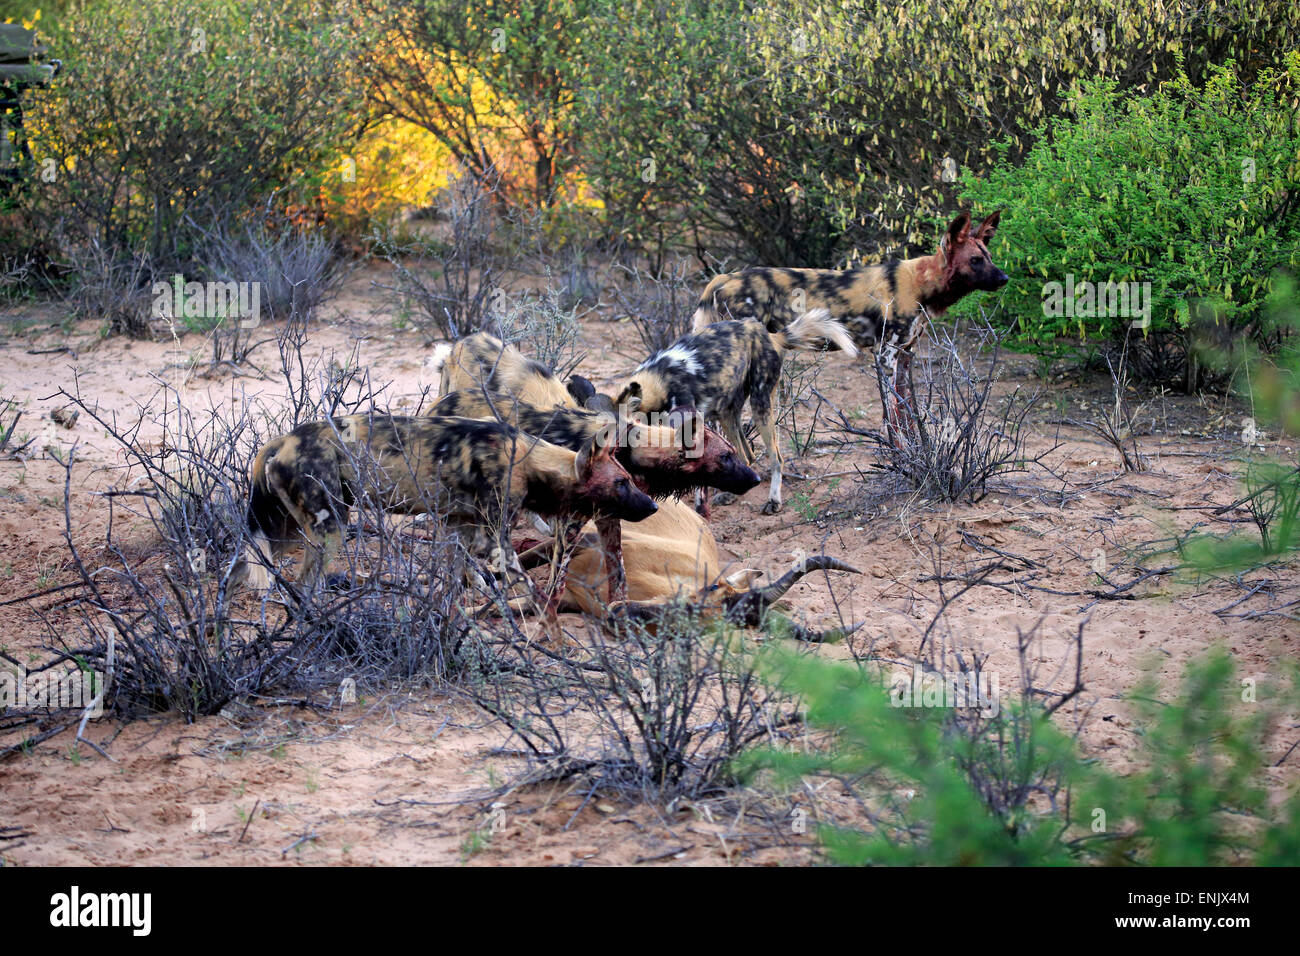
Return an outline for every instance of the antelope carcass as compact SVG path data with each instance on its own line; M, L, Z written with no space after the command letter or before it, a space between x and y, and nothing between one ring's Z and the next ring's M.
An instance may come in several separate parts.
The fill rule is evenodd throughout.
M825 555L806 557L775 581L760 589L753 585L763 572L747 568L723 576L717 543L707 523L693 508L672 497L661 504L658 512L639 522L623 522L623 553L628 599L607 605L603 600L608 573L598 539L584 535L571 561L561 607L618 623L633 622L653 630L669 615L685 615L703 620L723 619L738 626L757 627L776 622L775 631L809 642L839 641L854 628L815 632L770 611L775 603L803 576L811 571L832 570L859 573L857 568Z

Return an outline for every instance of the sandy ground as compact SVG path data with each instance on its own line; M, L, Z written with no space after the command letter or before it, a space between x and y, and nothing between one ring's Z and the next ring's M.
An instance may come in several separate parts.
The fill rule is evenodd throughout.
M1212 643L1229 646L1243 676L1268 677L1300 648L1300 630L1290 612L1266 613L1300 597L1294 564L1251 572L1243 584L1156 575L1134 586L1123 600L1097 600L1083 592L1123 585L1136 578L1135 553L1209 518L1207 512L1238 498L1241 408L1228 399L1143 394L1141 448L1151 467L1142 474L1121 472L1114 452L1060 419L1084 419L1109 393L1109 380L1072 375L1039 381L1032 362L1012 356L999 390L1044 389L1029 419L1031 452L1043 451L1057 477L1034 471L975 505L935 506L881 494L872 450L821 445L795 465L807 480L787 482L784 512L762 517L763 486L715 514L715 534L736 565L782 572L797 551L829 553L859 566L858 578L810 576L789 594L794 609L815 623L866 622L850 642L817 651L833 659L868 650L892 662L912 657L942 598L935 555L947 570L984 564L999 551L1017 557L1019 586L973 588L951 602L946 617L952 640L980 650L1014 693L1017 631L1038 625L1043 638L1035 653L1045 670L1056 670L1080 621L1086 620L1083 703L1092 709L1080 737L1086 751L1121 769L1130 764L1137 740L1124 696L1149 660L1169 679ZM97 720L87 735L105 747L112 761L62 735L0 761L0 826L19 826L27 835L0 845L4 862L17 864L374 863L569 864L791 864L817 859L811 836L774 837L770 821L802 803L817 810L815 793L779 797L741 790L713 801L669 806L592 798L571 784L528 788L500 796L497 788L525 765L515 740L468 701L422 688L397 688L341 709L251 707L189 724L164 716L123 726ZM81 449L72 491L77 541L91 552L106 532L105 492L124 480L113 443L84 416L72 429L44 430L60 387L94 397L104 409L133 417L167 376L196 404L229 401L234 388L275 398L277 383L250 377L185 378L185 359L208 352L201 335L156 342L101 340L92 326L68 327L58 307L32 306L0 320L0 394L24 407L23 430ZM62 531L63 468L46 454L0 462L0 601L71 580ZM434 383L420 335L404 328L361 273L312 330L311 348L358 355L398 409ZM584 320L589 356L582 371L605 388L644 357L630 326L604 317L612 308ZM36 661L59 614L48 598L0 606L0 648ZM879 404L869 378L843 358L831 357L817 375L818 390L846 410L863 409L867 426L879 422ZM1295 784L1300 757L1269 771L1278 787ZM1275 734L1276 761L1296 739L1294 715ZM1266 450L1294 455L1292 444L1263 435ZM1146 561L1145 569L1174 563L1169 556ZM1252 586L1273 582L1230 609Z

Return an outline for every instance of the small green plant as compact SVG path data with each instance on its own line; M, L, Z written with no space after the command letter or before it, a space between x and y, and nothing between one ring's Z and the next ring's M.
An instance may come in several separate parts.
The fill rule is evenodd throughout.
M1248 862L1295 865L1300 859L1300 797L1293 795L1280 809L1271 809L1266 791L1264 739L1274 719L1296 705L1295 675L1286 691L1276 694L1249 677L1238 682L1230 656L1219 648L1188 665L1175 699L1162 702L1155 677L1147 676L1129 697L1139 717L1142 770L1122 777L1082 757L1073 738L1056 727L1046 709L1031 700L1001 703L996 714L979 725L957 708L901 706L879 677L866 671L771 647L763 651L767 674L782 690L795 693L804 701L809 724L834 733L834 743L822 752L757 751L736 762L741 778L769 768L787 785L817 773L863 782L862 804L871 807L872 827L824 824L818 834L831 860L843 864L969 865L1084 864L1206 865Z
M460 856L462 862L466 862L471 858L489 847L491 841L490 832L483 829L474 829L463 839L460 845Z
M1271 357L1256 353L1246 359L1246 374L1239 378L1254 416L1244 419L1241 434L1245 464L1243 477L1245 495L1233 504L1245 507L1259 532L1259 541L1238 532L1227 536L1197 535L1184 545L1184 555L1194 569L1211 573L1240 570L1266 563L1300 549L1300 469L1294 459L1262 458L1254 450L1260 426L1300 436L1300 348L1297 344L1297 334L1300 330L1300 293L1293 278L1282 277L1270 298L1266 321L1283 344ZM1222 363L1226 358L1221 354L1208 354L1208 361Z

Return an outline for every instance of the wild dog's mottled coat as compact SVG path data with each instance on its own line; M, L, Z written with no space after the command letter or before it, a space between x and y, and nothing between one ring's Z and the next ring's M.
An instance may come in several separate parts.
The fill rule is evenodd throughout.
M748 400L753 418L774 462L769 497L762 511L775 514L781 503L782 454L775 433L774 393L780 378L784 350L814 348L827 339L852 355L857 352L845 328L820 309L806 313L778 332L769 332L757 321L728 321L711 324L698 333L689 334L640 364L616 400L616 406L648 412L665 410L678 405L692 405L707 418L717 419L731 445L748 452L740 425L742 408Z
M465 337L456 343L442 365L440 381L440 395L448 395L454 391L486 388L491 391L506 394L542 408L563 406L577 407L579 403L549 367L526 356L517 349L486 333L480 332Z
M657 499L686 494L698 488L713 488L741 495L760 482L760 476L745 464L738 452L725 438L705 426L701 418L679 408L680 425L622 423L617 427L615 456L644 492ZM466 390L445 395L433 409L433 414L473 417L499 417L526 433L575 450L591 442L612 420L608 415L583 409L565 408L539 409L503 395L492 396L481 391ZM620 528L616 520L605 518L598 523L610 573L609 586L611 600L620 600L625 592Z
M742 461L740 454L724 437L701 423L684 421L689 410L678 409L681 425L624 423L618 427L615 456L647 494L660 499L706 487L741 494L758 484L762 478ZM481 392L461 391L442 397L431 411L435 415L452 415L473 418L493 418L497 416L525 433L575 451L588 444L614 420L605 413L573 408L539 408L501 395L488 397Z
M972 231L969 212L964 212L951 223L936 254L844 270L756 267L714 277L703 292L692 321L696 333L718 320L755 318L771 332L786 328L803 310L824 309L847 328L859 350L881 349L882 363L892 374L896 391L900 391L911 349L924 333L926 316L937 316L966 295L977 290L995 291L1008 281L1008 276L992 264L987 245L999 225L1000 211L990 215Z
M579 453L523 434L503 423L451 417L352 416L305 424L262 447L254 462L248 520L254 539L235 576L263 589L270 583L264 563L304 540L308 547L298 582L309 587L340 547L348 509L365 490L379 494L382 508L399 513L435 512L446 516L451 523L480 530L523 506L543 515L583 518L604 514L635 521L654 513L656 506L613 458L612 451L595 441Z

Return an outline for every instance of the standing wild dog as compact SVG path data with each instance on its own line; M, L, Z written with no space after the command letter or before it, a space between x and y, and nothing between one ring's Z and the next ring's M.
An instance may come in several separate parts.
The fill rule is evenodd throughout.
M508 521L516 508L524 507L546 516L576 520L576 531L585 520L606 515L637 522L658 510L651 498L637 488L605 442L595 440L577 452L528 436L500 422L448 417L351 416L305 424L265 445L255 458L247 520L254 537L234 573L234 579L264 590L270 584L267 569L281 553L299 543L307 546L298 584L309 589L339 549L350 506L365 492L377 493L379 506L394 513L438 513L446 516L452 526L473 529L475 550L485 545L485 526Z
M757 318L770 332L786 328L805 310L826 309L831 317L843 323L860 350L880 349L880 359L892 382L892 400L885 413L890 428L902 424L900 403L911 402L907 394L911 351L925 331L927 317L937 317L970 292L999 290L1009 278L991 262L987 244L997 230L1001 211L994 212L972 231L970 213L964 211L949 226L936 254L843 270L756 267L714 277L704 290L693 318L693 329L698 332L720 319Z
M750 456L741 429L741 412L746 401L773 462L769 497L761 512L770 515L780 510L783 457L777 440L774 395L779 379L785 350L818 348L828 340L852 356L858 352L844 326L830 317L826 309L817 309L803 314L779 331L770 332L756 321L722 321L707 326L699 332L684 336L640 365L614 402L620 410L649 412L660 411L679 405L693 405L704 417L717 419L727 440Z
M744 462L735 448L721 435L706 426L702 418L690 409L675 409L666 417L677 424L643 424L635 422L618 422L614 436L614 456L644 492L659 500L710 488L741 495L761 482L760 476ZM478 418L499 417L525 433L575 451L592 443L612 421L608 415L589 410L565 407L542 409L502 395L493 396L481 390L468 390L449 393L434 406L432 414ZM618 519L608 516L596 520L609 573L610 601L625 599L626 580L623 568L621 527Z
M455 343L442 365L440 379L440 396L463 390L483 389L512 396L538 407L577 407L581 404L548 366L525 356L521 351L483 331L467 336Z

